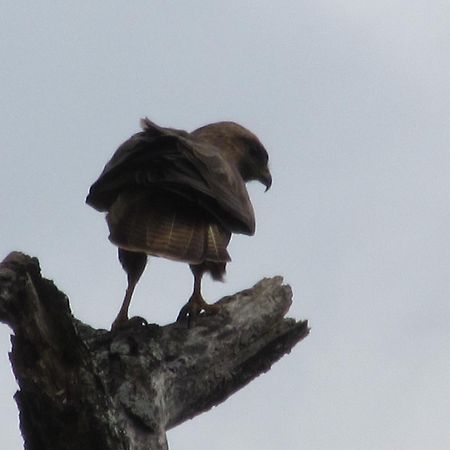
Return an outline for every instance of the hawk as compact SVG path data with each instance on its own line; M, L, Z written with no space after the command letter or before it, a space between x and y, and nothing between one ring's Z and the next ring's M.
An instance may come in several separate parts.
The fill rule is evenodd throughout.
M109 240L118 247L118 258L127 275L128 284L122 306L112 326L113 330L123 327L128 321L128 309L134 289L146 266L148 255L157 256L188 263L194 276L193 294L179 313L178 320L190 320L202 313L212 314L217 312L218 306L207 304L201 295L201 281L204 273L210 273L213 279L222 280L227 263L231 260L227 248L232 233L253 235L255 231L255 217L245 183L252 180L259 180L268 190L272 183L267 151L256 136L244 127L234 122L218 122L201 127L190 133L182 130L160 127L146 118L141 120L142 131L133 135L118 148L90 189L85 202L100 212L105 212L110 234Z

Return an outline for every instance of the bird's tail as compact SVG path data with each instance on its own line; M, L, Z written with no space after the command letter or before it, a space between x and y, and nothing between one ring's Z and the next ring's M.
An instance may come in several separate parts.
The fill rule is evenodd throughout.
M121 194L113 204L106 217L110 232L110 240L116 245L127 250L142 252L192 264L199 264L207 261L221 263L225 263L231 260L227 248L231 235L212 219L207 213L173 194L157 192L153 193L146 191L129 191Z

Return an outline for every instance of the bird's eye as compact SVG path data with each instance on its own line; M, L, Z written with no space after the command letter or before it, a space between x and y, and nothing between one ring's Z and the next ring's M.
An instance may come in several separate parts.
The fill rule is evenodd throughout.
M264 148L259 146L259 145L254 144L250 144L249 146L249 150L251 157L265 164L267 164L268 160L268 156L267 153Z
M250 154L255 157L258 157L260 152L259 153L259 149L254 145L250 145Z
M249 146L249 152L252 157L256 159L261 159L262 155L261 149L256 145L253 143L252 142Z

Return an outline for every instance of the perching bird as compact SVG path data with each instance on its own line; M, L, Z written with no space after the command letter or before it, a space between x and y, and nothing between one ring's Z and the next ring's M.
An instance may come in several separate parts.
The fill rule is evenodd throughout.
M186 318L190 320L202 312L213 314L217 311L217 306L206 304L201 293L201 281L204 273L209 272L214 279L221 280L225 272L226 263L230 260L227 248L232 232L253 235L255 231L255 221L253 209L244 183L256 179L266 186L266 191L271 187L272 179L268 166L268 154L258 138L248 130L234 122L220 122L207 125L190 133L180 130L160 127L147 118L140 120L143 131L135 134L121 145L107 164L97 181L91 186L86 202L95 209L106 212L106 218L110 233L109 240L118 246L118 257L128 277L128 284L122 306L111 328L120 328L127 324L129 306L134 289L144 270L148 254L188 263L194 276L194 288L190 299L180 312L178 320Z

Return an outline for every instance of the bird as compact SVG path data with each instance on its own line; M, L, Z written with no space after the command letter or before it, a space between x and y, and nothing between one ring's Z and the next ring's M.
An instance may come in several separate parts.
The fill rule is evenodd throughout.
M219 305L209 304L202 297L201 286L203 274L209 273L213 279L223 281L227 263L231 260L227 247L233 233L251 235L255 234L255 215L245 183L254 180L264 184L266 192L272 184L268 153L258 138L246 128L232 121L215 122L189 132L180 129L160 127L146 117L140 120L141 130L120 145L104 168L99 177L92 185L86 198L86 203L98 211L106 213L106 220L109 230L109 240L118 247L118 258L127 276L127 286L121 308L111 327L113 331L126 327L129 323L128 310L134 290L145 269L149 255L188 263L194 278L192 294L178 315L177 321L188 320L188 326L199 316L218 313Z

